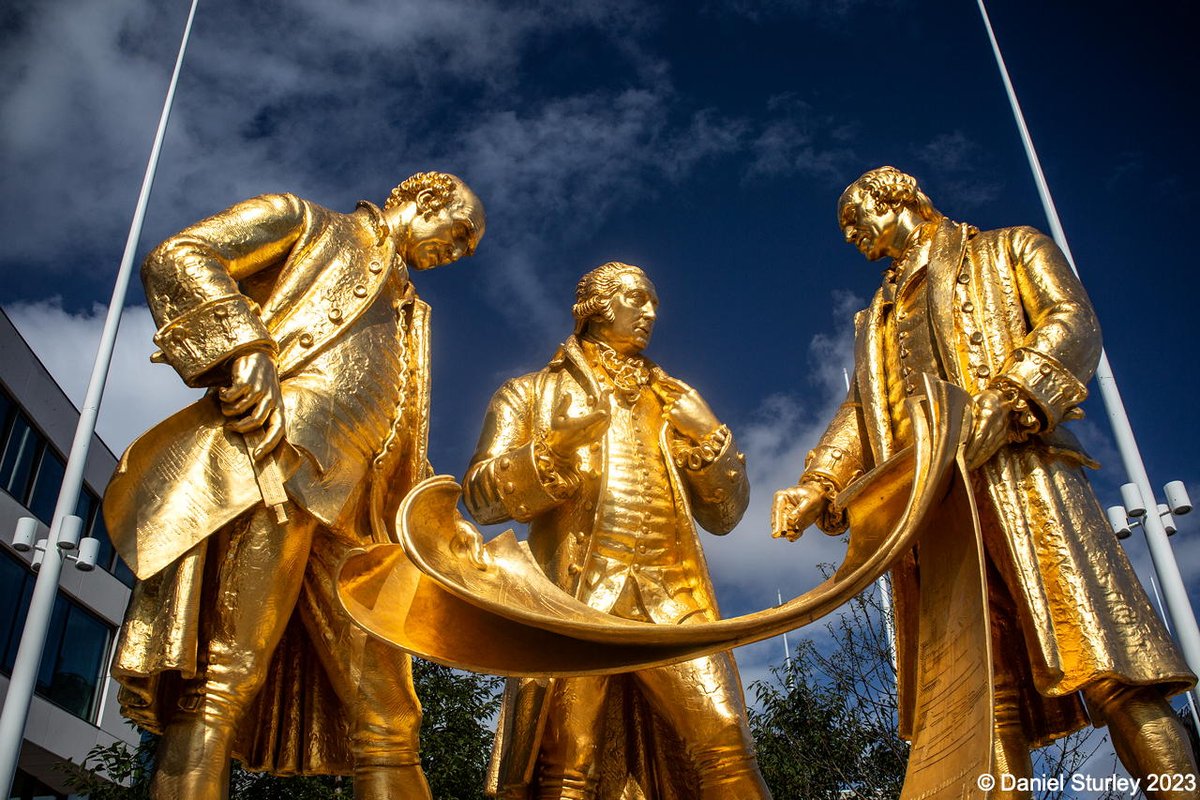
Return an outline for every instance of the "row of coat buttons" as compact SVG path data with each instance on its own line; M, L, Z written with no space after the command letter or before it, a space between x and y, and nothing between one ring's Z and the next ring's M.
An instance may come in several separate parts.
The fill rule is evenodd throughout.
M340 308L334 307L328 311L328 319L335 324L340 324L344 315ZM300 335L298 342L303 347L308 348L314 346L315 340L311 334L306 332ZM359 283L354 286L353 293L357 298L364 298L368 295L369 291L366 285ZM380 260L376 259L371 261L368 268L371 273L378 274L384 269Z

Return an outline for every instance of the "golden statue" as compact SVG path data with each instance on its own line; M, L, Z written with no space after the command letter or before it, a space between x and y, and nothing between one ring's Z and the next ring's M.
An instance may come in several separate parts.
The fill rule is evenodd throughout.
M355 627L335 600L333 574L346 551L387 537L383 524L409 488L428 474L428 308L415 294L407 269L431 269L473 253L486 226L481 202L460 179L443 173L420 173L399 184L382 209L363 201L352 214L337 213L289 194L267 195L246 201L183 230L154 249L142 266L146 297L159 327L156 359L171 365L189 386L211 387L204 398L143 434L125 453L106 493L104 512L115 545L139 578L127 613L113 667L125 716L162 735L152 790L157 800L215 800L227 796L231 754L249 768L282 774L353 773L356 798L429 798L418 755L420 708L412 683L410 660Z
M969 478L969 498L948 516L939 540L927 535L893 569L899 670L900 733L914 742L913 759L904 796L935 794L942 789L958 799L980 773L949 780L944 737L927 730L955 722L929 702L938 685L976 677L990 689L992 730L985 736L993 775L1031 776L1030 750L1089 724L1108 725L1116 751L1132 776L1196 773L1184 730L1165 699L1196 682L1149 604L1081 469L1094 464L1062 423L1076 418L1101 350L1099 326L1083 288L1053 240L1027 226L985 231L944 218L910 176L888 166L865 173L841 194L838 212L845 238L871 260L891 258L881 289L856 319L855 380L847 398L805 464L798 486L777 492L773 509L774 535L794 539L813 522L830 534L844 529L842 510L833 499L851 480L913 442L912 402L925 392L923 373L946 380L970 394L973 419L962 457ZM962 634L978 636L983 663L973 676L947 654L952 640L934 641L940 630L960 623L967 612L950 600L942 564L957 542L970 542L973 528L979 534L979 613ZM991 797L1028 797L1030 792L998 785ZM1153 798L1195 797L1193 785L1187 792L1159 791Z
M653 285L639 267L610 262L586 274L579 282L573 311L577 327L543 370L508 381L494 396L487 411L480 442L464 482L466 507L483 524L511 519L529 523L528 550L550 580L592 609L629 620L674 627L718 619L718 611L692 517L712 533L725 534L740 520L749 499L743 459L728 428L721 424L698 393L640 355L652 336L659 302ZM732 653L723 653L620 675L509 679L493 758L493 791L503 798L690 798L744 800L769 797L755 760L741 687Z

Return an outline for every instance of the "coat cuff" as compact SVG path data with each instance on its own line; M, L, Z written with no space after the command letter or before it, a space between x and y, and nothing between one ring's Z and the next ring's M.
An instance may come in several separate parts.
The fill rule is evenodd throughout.
M1042 417L1044 431L1049 431L1055 427L1088 396L1087 388L1077 377L1053 357L1029 348L1018 348L1009 355L998 379L1013 384L1032 402Z
M746 476L745 455L739 451L732 433L724 437L721 449L713 455L712 460L696 469L688 467L680 469L679 473L689 487L692 498L692 510L696 519L705 530L718 535L728 533L743 516L749 502L749 484Z
M544 511L562 502L558 490L558 484L547 474L544 459L539 459L539 447L531 443L495 459L494 467L495 487L501 502L511 518L518 522L526 523Z
M207 302L180 315L163 326L154 337L155 344L161 349L163 359L174 368L188 385L201 386L211 382L204 379L209 372L237 354L258 348L275 353L275 342L245 296L231 295Z
M863 463L857 456L841 447L829 445L819 445L809 452L805 460L805 467L802 479L816 477L823 479L831 484L835 493L843 489L856 478L863 474Z

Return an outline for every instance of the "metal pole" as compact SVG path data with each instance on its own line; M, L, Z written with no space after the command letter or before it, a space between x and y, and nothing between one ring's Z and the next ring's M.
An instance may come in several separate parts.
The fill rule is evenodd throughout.
M1157 513L1149 512L1143 519L1142 527L1169 613L1175 625L1175 635L1186 662L1194 673L1200 674L1200 630L1162 521ZM1106 354L1102 350L1095 376L1123 464L1130 481L1138 486L1148 509L1157 509L1157 502L1128 417ZM1062 250L1074 272L1078 272L1063 229L984 4L983 0L977 1L983 19L1054 239Z
M785 662L790 664L791 660L790 650L786 631L782 634L785 653ZM783 605L781 590L777 589L777 596L779 604Z
M63 560L56 543L64 517L74 513L83 483L83 475L107 376L138 242L182 64L198 1L193 0L176 60L108 310L104 328L55 508L41 568L38 573L0 719L0 785L6 793L11 791L55 599Z

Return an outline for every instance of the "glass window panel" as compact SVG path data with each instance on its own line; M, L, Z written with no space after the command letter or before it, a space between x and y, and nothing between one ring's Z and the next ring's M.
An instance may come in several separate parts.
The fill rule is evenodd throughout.
M57 793L50 787L32 775L18 768L9 796L10 800L65 800L69 797L75 797Z
M0 486L21 503L25 504L33 467L43 445L41 437L32 427L22 414L18 414L14 420L7 439L3 457L0 461Z
M98 502L95 495L88 488L84 487L80 494L75 512L83 521L83 535L86 536L98 507Z
M113 572L114 559L119 561L119 557L115 557L115 551L111 542L103 517L103 513L97 513L94 520L90 534L99 541L99 549L97 559L97 565L103 569Z
M60 602L66 612L53 659L44 659L43 672L47 661L52 663L49 685L41 691L46 698L79 717L90 721L93 716L97 690L108 648L110 629L106 624L73 602Z
M15 415L17 406L13 400L8 396L7 392L0 390L0 443L6 442L11 419Z
M133 588L136 578L130 569L118 555L114 560L113 575L122 583L127 587Z
M32 574L23 563L5 550L0 558L0 671L11 675L33 588Z
M47 633L45 646L39 668L36 685L36 692L45 697L53 682L57 652L61 646L69 609L69 601L60 592L56 597Z
M85 720L92 721L95 714L99 687L113 631L109 625L63 594L58 593L35 686L38 694ZM5 610L0 616L0 672L11 674L29 605L34 583L32 571L5 551L0 557L0 608Z
M51 523L57 500L65 474L65 461L52 449L46 446L35 477L27 506L34 515L48 525Z

